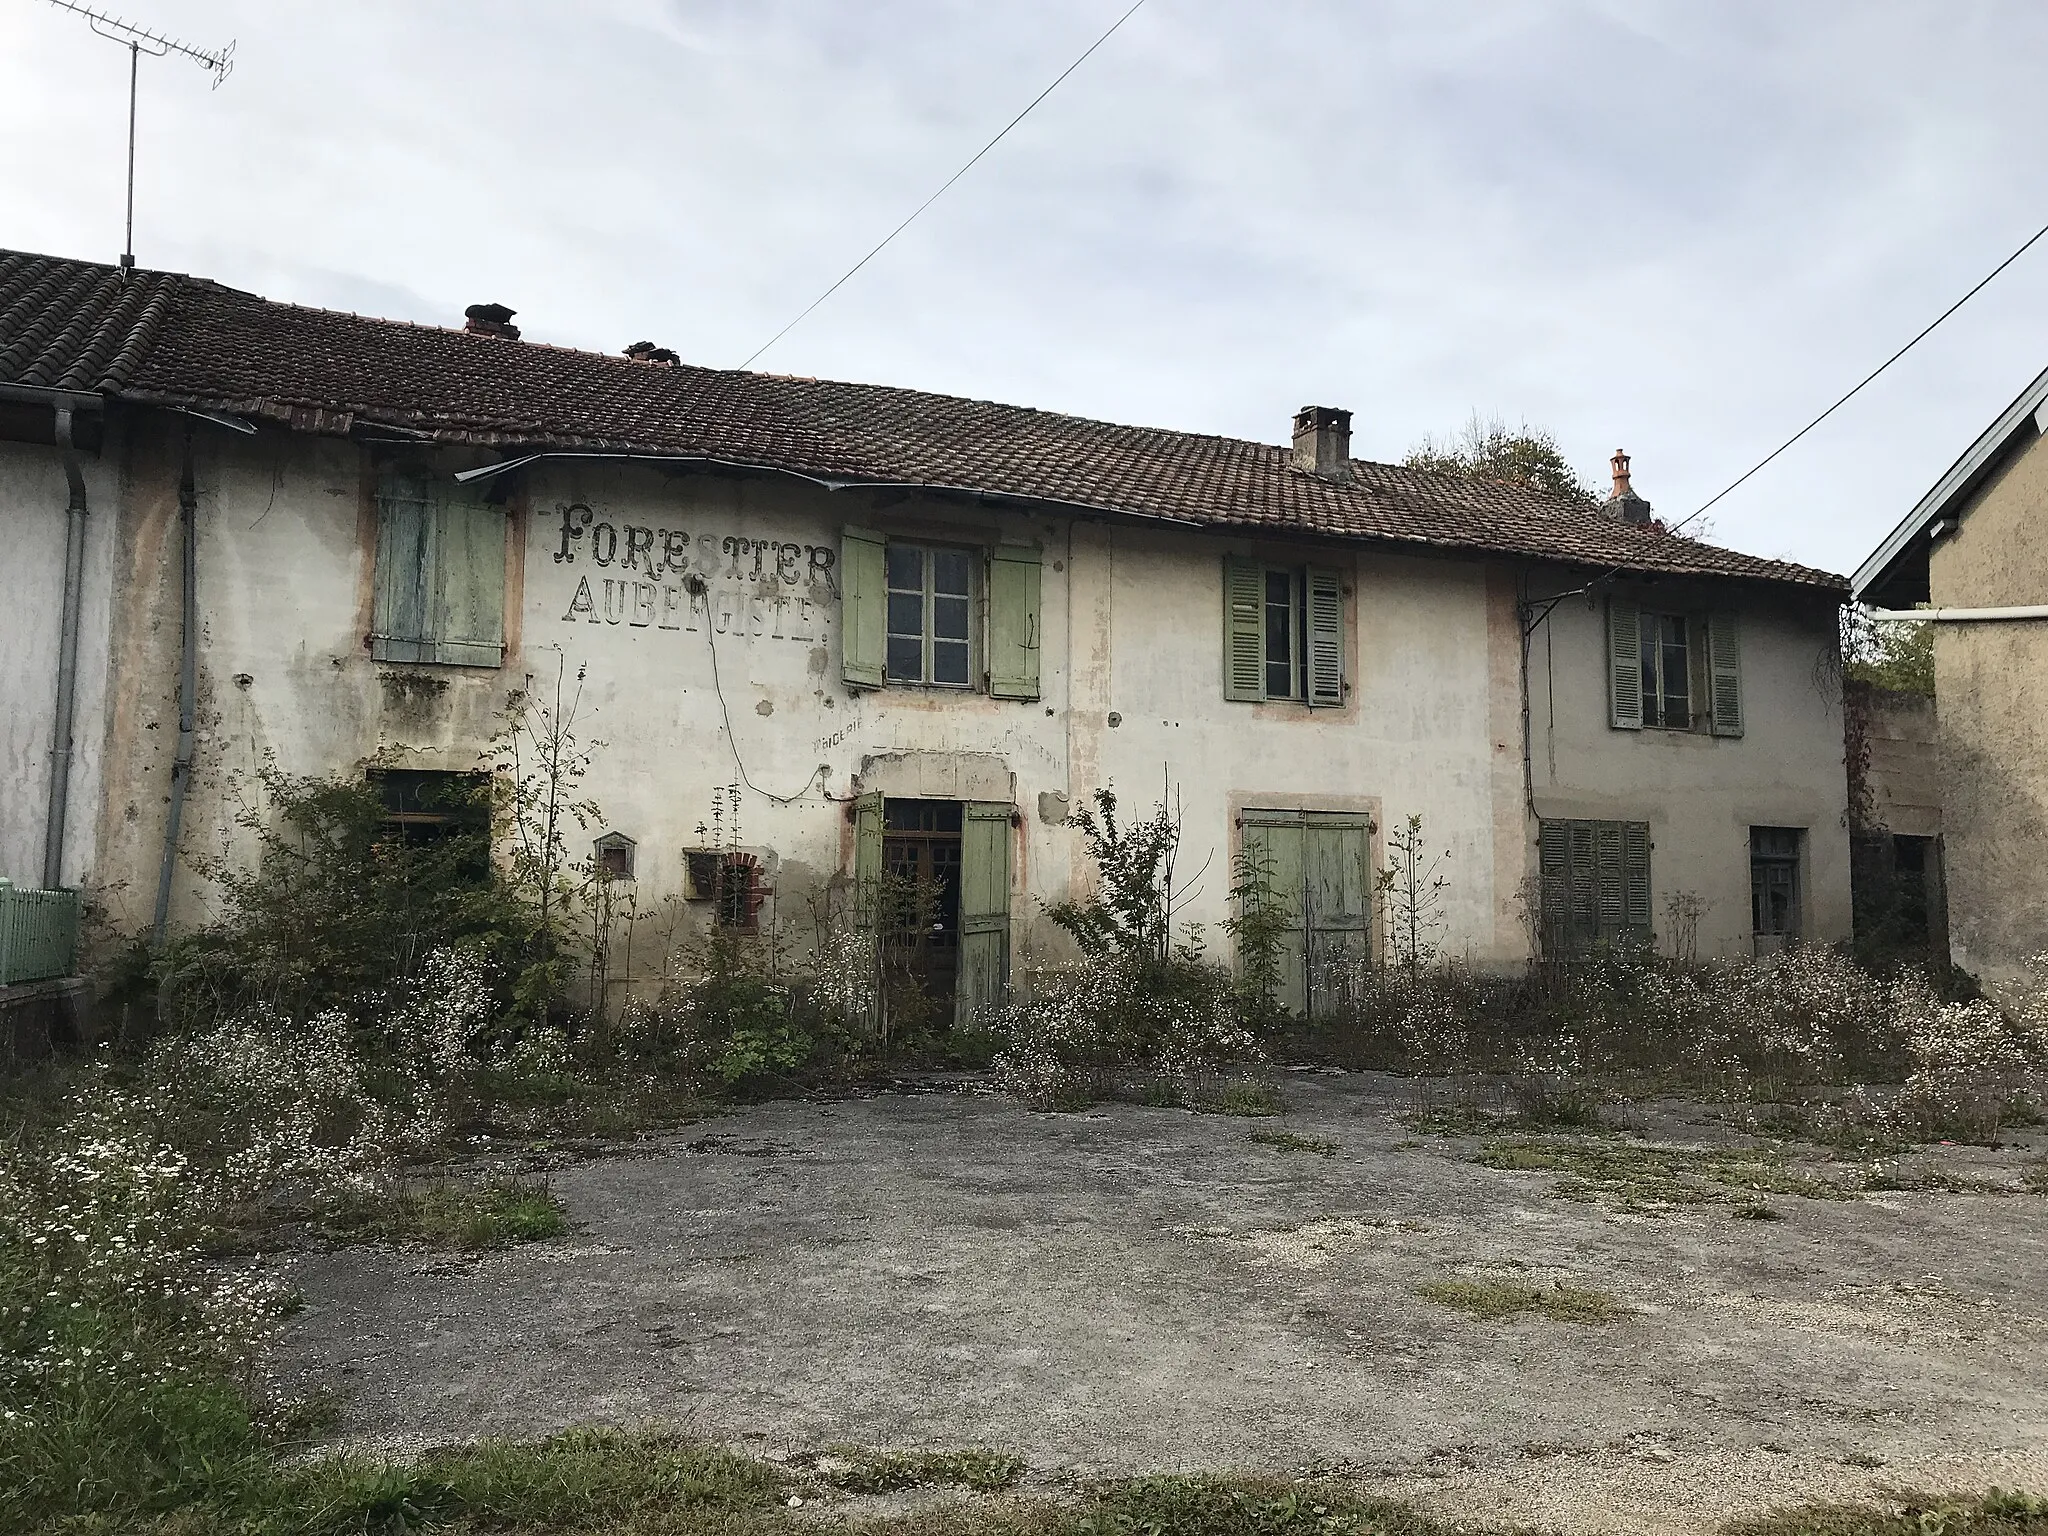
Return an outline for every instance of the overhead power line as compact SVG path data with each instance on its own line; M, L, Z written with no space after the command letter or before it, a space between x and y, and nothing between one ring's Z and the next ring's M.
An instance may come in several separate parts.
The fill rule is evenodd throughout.
M1700 517L1821 424L1909 352L2048 233L2048 225L2044 225L1912 338L1819 414L1672 529L1674 533Z
M996 134L867 253L738 366L743 371L805 319L872 260L995 146L1124 25L1147 1L1137 0L1104 32Z

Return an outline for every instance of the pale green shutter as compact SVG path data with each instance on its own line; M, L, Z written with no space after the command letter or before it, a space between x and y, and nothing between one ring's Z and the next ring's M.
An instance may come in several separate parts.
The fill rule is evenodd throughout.
M1371 918L1370 817L1356 813L1307 812L1303 836L1304 914L1307 931L1307 1008L1312 1020L1336 1017L1352 999L1371 951Z
M435 521L425 487L414 479L391 479L378 496L379 525L372 626L372 655L376 660L406 662L432 660L433 575L435 567Z
M1566 945L1568 953L1583 953L1600 931L1600 907L1596 842L1596 823L1584 821L1567 822L1568 902L1566 921Z
M1236 557L1224 558L1224 648L1225 698L1234 701L1256 701L1264 698L1264 570L1259 564Z
M1034 701L1040 697L1041 607L1041 566L1038 551L1005 545L992 551L989 563L988 686L992 697Z
M437 522L433 661L449 664L498 667L503 660L503 616L506 515L500 508L468 500L446 500L434 510Z
M1609 822L1593 823L1598 933L1604 938L1611 938L1627 926L1623 836L1621 824Z
M881 1034L886 1001L882 980L882 945L880 888L883 871L884 797L879 792L857 796L850 808L854 829L854 925L865 941L872 985L867 990L867 1017L860 1022L870 1034Z
M1243 815L1243 846L1265 860L1276 909L1287 916L1287 925L1280 935L1275 1003L1296 1015L1306 1014L1308 1000L1308 948L1305 904L1304 819L1301 812L1248 810Z
M955 990L955 1027L971 1027L989 1009L1001 1003L1007 992L1010 909L1010 865L1013 807L1007 804L969 802L964 808L961 860L959 924L960 937L959 968Z
M1641 729L1643 724L1641 668L1641 627L1639 606L1635 602L1618 597L1611 597L1607 609L1611 723L1616 729Z
M1571 890L1568 823L1542 820L1539 824L1539 949L1544 958L1557 959L1569 953L1568 933Z
M1652 935L1652 893L1650 875L1650 829L1646 823L1621 823L1622 859L1623 914L1625 924L1638 939L1648 941Z
M1344 634L1341 574L1334 570L1309 567L1306 580L1307 700L1312 707L1340 707L1344 699Z
M883 685L886 655L886 541L882 535L853 527L843 528L840 566L842 675L848 687L875 689Z
M1739 737L1743 735L1743 715L1741 695L1739 638L1736 618L1732 612L1714 612L1707 620L1712 734L1721 737Z

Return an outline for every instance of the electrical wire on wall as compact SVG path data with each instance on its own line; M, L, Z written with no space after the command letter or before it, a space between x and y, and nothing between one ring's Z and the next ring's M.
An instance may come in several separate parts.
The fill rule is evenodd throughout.
M843 801L852 797L832 795L829 790L830 763L820 763L794 794L780 795L756 785L749 775L740 752L720 674L708 585L701 576L693 576L686 584L693 598L702 597L705 605L705 634L710 655L713 686L719 705L729 748L741 782L750 790L777 805L794 804L806 797L814 784L819 784L821 797L828 802Z

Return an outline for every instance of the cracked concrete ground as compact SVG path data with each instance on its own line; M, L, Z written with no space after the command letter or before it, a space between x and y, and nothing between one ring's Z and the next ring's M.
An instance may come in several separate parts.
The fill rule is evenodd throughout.
M302 1256L296 1274L308 1302L277 1347L286 1376L344 1386L346 1442L390 1451L493 1434L531 1436L583 1423L659 1424L775 1455L847 1441L882 1446L986 1444L1025 1455L1039 1476L1184 1470L1336 1470L1449 1513L1599 1532L1706 1531L1731 1513L1888 1487L2048 1486L2048 1197L1886 1192L1847 1202L1774 1196L1781 1221L1734 1220L1726 1202L1646 1214L1554 1195L1558 1176L1477 1166L1472 1139L1416 1137L1403 1122L1404 1086L1365 1074L1288 1076L1284 1118L1260 1121L1124 1106L1048 1116L966 1089L748 1107L622 1156L568 1165L552 1176L575 1230L568 1239L468 1258L362 1247ZM1632 1315L1594 1326L1530 1316L1486 1323L1417 1297L1416 1285L1445 1275L1565 1282L1610 1290ZM1721 1137L1704 1113L1675 1105L1648 1125L1661 1139ZM1256 1143L1249 1133L1279 1129L1337 1144L1330 1156ZM2009 1171L2027 1148L1945 1156Z

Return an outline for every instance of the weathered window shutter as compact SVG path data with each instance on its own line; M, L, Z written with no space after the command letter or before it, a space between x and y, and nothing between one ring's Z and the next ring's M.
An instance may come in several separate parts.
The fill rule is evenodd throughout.
M406 662L432 660L432 616L435 558L435 518L425 487L415 480L391 480L379 494L379 526L372 627L372 655L376 660Z
M437 526L432 660L446 664L497 667L503 662L503 616L506 515L501 509L479 502L450 499L436 508L435 521Z
M1263 861L1276 909L1286 917L1286 926L1278 935L1277 973L1274 1001L1293 1015L1304 1015L1308 1007L1308 923L1304 835L1306 816L1299 811L1247 810L1243 816L1243 847Z
M1599 930L1599 911L1595 823L1579 821L1569 824L1567 857L1569 869L1568 882L1568 905L1564 939L1569 952L1581 952L1590 945Z
M1611 723L1615 728L1639 730L1643 724L1641 665L1640 609L1636 602L1618 597L1610 597L1607 609Z
M1640 939L1649 940L1652 927L1650 865L1650 837L1647 823L1621 823L1622 851L1623 921Z
M1041 607L1041 563L1037 550L1003 545L992 552L989 561L988 688L993 697L1034 701L1040 697Z
M1344 631L1341 575L1338 571L1311 567L1307 570L1306 595L1306 626L1308 673L1307 701L1313 708L1342 706L1344 693Z
M883 685L886 651L886 590L885 559L886 541L882 535L853 527L843 528L840 566L842 673L844 682L850 687L874 689Z
M1733 612L1711 613L1707 622L1712 734L1721 737L1741 737L1744 731L1740 676L1740 653L1737 621Z
M1013 807L1007 804L971 802L964 806L959 903L959 973L956 979L956 1028L972 1027L985 1012L1005 999L1008 983L1010 903L1010 865Z
M1603 937L1615 934L1627 925L1623 831L1620 823L1602 822L1594 825L1595 870L1598 930Z
M1256 701L1264 699L1264 572L1260 564L1235 557L1224 557L1224 660L1226 700Z
M1568 826L1559 822L1539 822L1539 944L1541 952L1546 958L1559 958L1568 951L1567 935L1571 893Z

